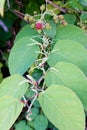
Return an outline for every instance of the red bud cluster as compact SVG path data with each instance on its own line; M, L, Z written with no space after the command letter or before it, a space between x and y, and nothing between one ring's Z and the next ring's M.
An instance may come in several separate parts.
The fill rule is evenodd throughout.
M35 23L35 27L38 31L40 29L41 30L46 27L45 26L42 22L37 22Z

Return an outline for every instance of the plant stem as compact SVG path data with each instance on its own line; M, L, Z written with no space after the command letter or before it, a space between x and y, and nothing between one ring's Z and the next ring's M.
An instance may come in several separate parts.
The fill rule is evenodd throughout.
M49 0L47 0L45 1L56 8L58 8L61 12L66 13L66 10L62 8L58 5Z

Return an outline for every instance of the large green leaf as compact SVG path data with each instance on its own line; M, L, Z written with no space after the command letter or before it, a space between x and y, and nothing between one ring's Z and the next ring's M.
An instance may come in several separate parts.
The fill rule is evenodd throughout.
M85 120L83 107L79 99L73 92L73 91L66 87L58 85L51 85L48 89L40 94L39 99L40 104L43 110L43 111L48 118L55 126L61 130L84 130L84 126Z
M0 84L3 79L3 75L1 71L1 69L3 66L3 65L0 61Z
M9 130L10 128L18 117L22 110L23 106L23 104L16 99L9 96L10 97L6 96L3 96L5 97L0 97L0 130Z
M77 41L86 47L87 47L87 34L80 28L74 25L72 25L68 24L67 26L58 28L57 31L56 35L57 33L56 38L57 42L59 40L65 39L63 40L67 39L65 40L69 39L72 40Z
M19 73L20 74L24 74L27 70L34 62L38 55L38 53L37 53L39 50L39 46L35 44L33 44L35 43L31 40L35 38L33 37L37 35L36 34L35 31L34 31L27 27L29 26L27 24L25 28L24 26L24 30L23 28L22 30L18 35L16 39L15 43L12 49L11 50L8 63L9 65L9 69L11 74ZM29 29L31 30L28 30Z
M11 75L13 76L8 77L5 79L4 79L0 85L0 98L3 96L7 95L8 96L15 97L13 98L21 99L22 97L25 93L28 87L28 83L25 83L25 77L24 79L21 75L17 74L14 74L16 75Z
M31 37L38 36L38 34L36 30L30 27L32 26L28 25L30 24L26 25L21 29L22 30L18 32L20 33L17 34L15 41L15 45L16 43L16 42L22 38L27 36L31 38Z
M50 66L54 66L56 63L60 61L64 61L72 63L78 66L82 69L85 74L87 74L87 50L82 45L75 41L69 40L62 40L58 41L55 45L53 49L55 51L50 53L48 58L48 62Z
M57 63L54 67L54 70L51 69L46 75L45 78L46 85L49 86L52 84L59 84L64 85L69 88L73 90L80 99L81 100L83 104L85 109L87 110L87 80L85 76L81 70L76 66L70 63L62 62Z
M5 0L0 0L0 13L2 17L4 13L4 8Z

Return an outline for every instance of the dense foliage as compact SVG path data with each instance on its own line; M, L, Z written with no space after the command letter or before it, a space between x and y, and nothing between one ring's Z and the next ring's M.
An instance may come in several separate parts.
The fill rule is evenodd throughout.
M4 0L0 0L0 63L0 129L3 130L86 130L87 96L87 1L85 0L35 0Z

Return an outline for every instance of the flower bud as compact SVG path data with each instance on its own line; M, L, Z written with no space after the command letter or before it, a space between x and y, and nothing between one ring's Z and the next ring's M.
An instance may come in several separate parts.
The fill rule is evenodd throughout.
M40 34L42 31L40 28L39 30L36 31Z
M35 28L35 23L32 23L31 26L31 28Z
M47 22L45 26L46 26L46 29L51 29L51 25Z
M64 16L62 15L58 15L58 19L61 20L65 19L64 18Z
M82 29L85 30L86 28L85 24L84 26L83 24Z
M31 15L29 18L29 22L31 23L34 22L34 19Z
M37 11L34 11L34 15L38 14L37 13Z
M36 22L35 27L37 29L41 29L42 30L45 26L44 27L43 23L39 22Z
M45 9L45 4L42 4L40 7L41 12L43 12Z
M67 22L64 20L63 21L62 19L61 24L65 26L67 25Z
M25 14L24 19L25 21L29 21L29 14Z

